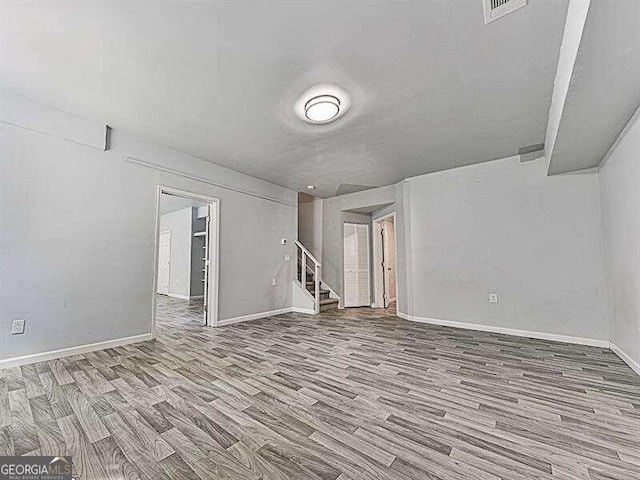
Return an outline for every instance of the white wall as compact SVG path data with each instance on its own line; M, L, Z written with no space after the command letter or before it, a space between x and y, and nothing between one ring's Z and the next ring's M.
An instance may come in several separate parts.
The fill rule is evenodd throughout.
M545 140L545 157L547 161L547 169L549 168L567 96L582 35L583 30L590 4L590 0L570 0L565 21L562 44L560 49L548 119Z
M169 294L183 298L191 296L191 274L192 248L192 224L193 208L190 207L162 215L160 221L160 232L171 231L170 264L170 275Z
M324 200L323 257L324 279L340 294L342 290L342 222L345 210L361 209L374 204L395 203L373 212L373 219L395 210L398 311L415 319L435 319L476 325L480 328L492 327L605 341L609 340L603 242L602 238L598 176L593 174L546 176L546 159L520 163L519 156L412 178L395 185ZM499 304L489 304L488 293L499 293Z
M298 195L298 239L321 263L322 259L322 210L323 200L313 196L300 192Z
M505 159L413 178L405 182L405 195L408 200L410 254L409 301L402 312L415 316L506 328L603 340L609 340L598 181L597 175L570 175L545 177L545 159L520 164L518 157ZM499 293L499 304L490 304L487 298L490 292Z
M640 369L640 118L640 109L619 138L599 172L608 286L609 310L611 325L610 335L612 343L628 356L636 365L636 369Z
M323 239L322 248L323 252L322 263L322 278L338 295L342 297L343 287L343 221L359 217L345 211L370 207L371 212L378 210L384 206L396 202L396 185L383 187L324 199L323 204L323 222L322 235ZM366 221L359 222L371 223L371 214L367 214Z
M283 254L294 255L293 240L296 235L296 193L289 190L141 140L119 130L112 131L111 150L105 151L0 122L0 360L30 354L149 333L152 308L157 189L160 184L220 198L220 275L219 316L221 320L289 307L294 262L284 263ZM11 320L27 319L25 334L9 336ZM147 162L146 166L128 161L127 157ZM286 247L280 244L280 238L290 239ZM271 286L271 278L279 279L276 287Z

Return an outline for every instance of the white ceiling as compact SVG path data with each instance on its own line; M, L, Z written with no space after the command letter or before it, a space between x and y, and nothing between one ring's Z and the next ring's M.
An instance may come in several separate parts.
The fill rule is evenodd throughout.
M572 74L549 167L549 174L566 173L598 166L618 135L640 105L640 0L608 2L591 0Z
M2 3L0 18L0 70L3 87L67 111L95 119L236 170L300 191L314 183L318 197L333 196L341 185L381 186L412 176L513 155L520 147L543 142L568 1L530 1L527 7L485 26L481 0L416 3L350 2L177 3L110 2ZM352 107L344 117L327 126L305 125L293 114L293 103L306 88L321 82L335 83L351 93Z

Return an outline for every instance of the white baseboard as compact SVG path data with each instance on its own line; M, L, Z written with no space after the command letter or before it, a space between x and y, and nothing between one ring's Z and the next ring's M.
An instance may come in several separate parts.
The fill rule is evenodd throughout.
M371 308L387 308L389 307L384 307L384 305L379 305L374 302L374 303L371 304ZM395 302L395 299L391 299L390 298L389 303Z
M398 311L397 316L406 320L422 323L453 327L458 328L532 338L600 347L609 348L636 372L640 375L640 363L635 361L612 342L603 340L537 332L483 325L479 325L460 322L408 315ZM133 336L67 348L0 360L0 368L9 368L71 356L151 340L153 335L147 334ZM258 313L219 321L218 326L225 326L243 322L291 312L310 314L315 314L310 310L289 307L288 308Z
M237 317L232 318L218 321L218 327L230 325L247 321L263 318L286 313L292 313L292 307L288 307L283 309L275 310L253 314Z
M292 307L290 310L291 312L296 313L300 313L304 314L315 315L316 313L315 311L311 309L307 309L295 307Z
M197 296L193 296L187 297L191 300L193 300L204 299L204 295L195 295Z
M129 344L152 340L151 333L126 337L106 341L83 345L56 350L38 353L19 357L14 357L6 359L0 360L0 368L11 368L34 363L46 361L76 355L87 353L93 351L117 347Z
M494 326L473 324L461 322L408 315L398 311L397 316L407 320L422 323L480 331L523 337L577 344L606 348L610 348L610 342L606 340L595 339L548 333L507 328Z
M619 357L635 372L640 376L640 363L637 362L631 357L623 351L612 342L611 341L610 346L611 350Z
M180 299L186 300L190 300L191 297L186 295L177 294L173 293L168 293L167 296Z

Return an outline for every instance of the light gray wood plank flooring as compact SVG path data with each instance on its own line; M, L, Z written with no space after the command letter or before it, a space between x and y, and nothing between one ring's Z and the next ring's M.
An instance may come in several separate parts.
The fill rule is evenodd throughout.
M0 454L71 454L81 479L355 479L572 479L640 479L640 378L608 349L573 345L412 323L402 320L385 310L353 309L312 316L289 314L216 329L198 326L200 306L162 296L159 300L158 340L1 371L0 378Z

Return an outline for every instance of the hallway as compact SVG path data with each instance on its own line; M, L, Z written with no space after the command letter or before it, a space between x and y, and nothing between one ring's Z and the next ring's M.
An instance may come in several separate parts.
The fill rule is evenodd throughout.
M203 317L204 313L203 300L185 300L167 296L167 295L156 294L156 301L157 313L156 319L158 328L171 326L176 327L183 325L194 325L201 326L203 323Z

